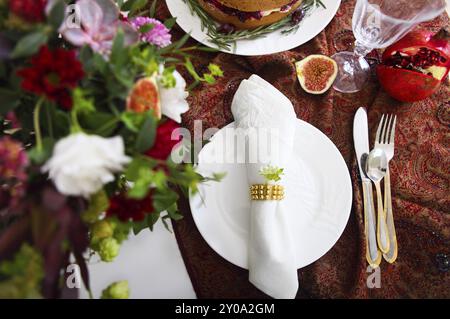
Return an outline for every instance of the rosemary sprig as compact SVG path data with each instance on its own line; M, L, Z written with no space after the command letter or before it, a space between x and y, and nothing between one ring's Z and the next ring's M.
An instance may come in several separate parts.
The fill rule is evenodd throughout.
M219 32L219 26L199 4L197 0L183 0L188 6L192 14L198 16L201 22L201 29L207 33L210 42L217 46L220 49L230 51L233 45L235 49L236 41L241 40L247 40L265 37L266 35L275 31L283 29L282 34L286 35L297 31L299 27L299 23L293 23L292 14L277 22L270 25L264 26L249 30L238 30L227 34ZM318 0L304 0L301 6L301 10L303 10L304 15L300 22L316 8L320 6L326 8L322 1Z

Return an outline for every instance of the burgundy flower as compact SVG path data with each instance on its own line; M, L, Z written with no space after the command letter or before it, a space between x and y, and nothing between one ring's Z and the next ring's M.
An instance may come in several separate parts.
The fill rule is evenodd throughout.
M12 208L17 204L25 192L25 186L27 179L26 169L29 162L25 151L20 143L7 136L0 138L0 208Z
M158 126L156 134L155 143L152 148L145 152L145 155L157 159L162 160L166 160L171 153L173 148L182 140L182 136L180 134L176 134L172 137L173 132L181 127L174 121L169 119L163 123Z
M146 215L154 212L152 191L145 198L140 200L128 198L125 193L121 193L112 197L110 200L110 204L108 209L106 213L108 217L112 216L116 216L120 220L126 222L131 220L136 221L141 221L145 219Z
M23 78L22 87L25 90L40 95L44 95L49 99L56 102L65 109L69 110L72 106L72 100L70 90L76 87L78 83L84 76L84 72L81 63L77 60L75 51L58 48L52 51L45 45L40 50L38 54L31 59L31 66L18 71L18 75Z
M9 8L11 12L27 21L32 23L41 22L45 20L45 11L47 4L48 0L9 0Z

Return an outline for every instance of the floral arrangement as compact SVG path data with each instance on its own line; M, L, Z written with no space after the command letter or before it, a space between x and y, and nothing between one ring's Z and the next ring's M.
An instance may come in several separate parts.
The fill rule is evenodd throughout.
M59 297L68 275L66 269L74 258L79 267L84 284L90 292L87 259L95 256L108 263L118 255L121 243L131 234L152 227L158 221L178 220L182 218L177 207L179 197L197 189L197 184L207 180L220 180L219 176L201 177L190 164L176 163L169 155L183 141L178 131L182 114L188 110L186 82L176 68L186 68L196 82L212 83L223 73L217 65L210 65L206 74L199 75L192 66L190 51L201 47L184 47L188 34L174 43L170 32L175 20L159 21L153 18L157 2L112 0L0 0L0 243L0 298ZM103 290L102 298L121 298L129 296L127 281L120 281Z

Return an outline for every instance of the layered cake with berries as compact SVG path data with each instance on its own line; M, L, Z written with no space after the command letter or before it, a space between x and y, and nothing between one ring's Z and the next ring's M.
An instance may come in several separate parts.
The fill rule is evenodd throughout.
M211 15L211 17L222 24L230 25L237 29L253 29L262 26L272 24L281 20L297 9L301 4L303 0L197 0L203 9Z

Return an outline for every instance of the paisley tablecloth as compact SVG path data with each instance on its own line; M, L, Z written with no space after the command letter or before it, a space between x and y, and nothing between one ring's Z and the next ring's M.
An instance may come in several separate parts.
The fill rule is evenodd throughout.
M199 119L203 121L203 128L224 126L233 120L230 107L233 96L241 80L255 73L267 80L289 97L293 103L298 117L314 125L327 135L338 147L347 163L353 182L354 200L350 219L343 234L337 243L327 254L311 265L299 270L300 289L297 298L450 298L450 190L450 85L445 83L432 98L412 104L403 104L392 99L380 88L374 74L363 91L353 94L342 94L331 90L324 95L315 96L305 93L298 84L293 62L311 54L331 55L338 51L350 49L354 40L351 29L351 19L355 0L343 0L340 8L330 25L311 41L295 49L277 54L253 57L241 57L227 54L199 52L195 65L200 70L205 69L210 61L221 66L226 75L214 85L196 87L189 99L191 109L183 118L184 125L193 130L193 121ZM381 288L368 289L366 281L369 275L365 258L362 195L359 185L352 136L352 122L356 109L361 106L367 106L369 115L370 137L373 141L377 125L382 113L394 113L398 116L395 155L391 163L393 206L399 245L399 257L393 265L383 261L381 265ZM208 246L194 224L187 202L183 201L181 205L185 218L175 224L176 237L198 298L268 298L248 282L248 272L235 266L223 259ZM450 22L446 14L419 27L436 31ZM163 1L157 11L160 18L170 16ZM375 66L381 54L375 51L370 54L370 61Z

